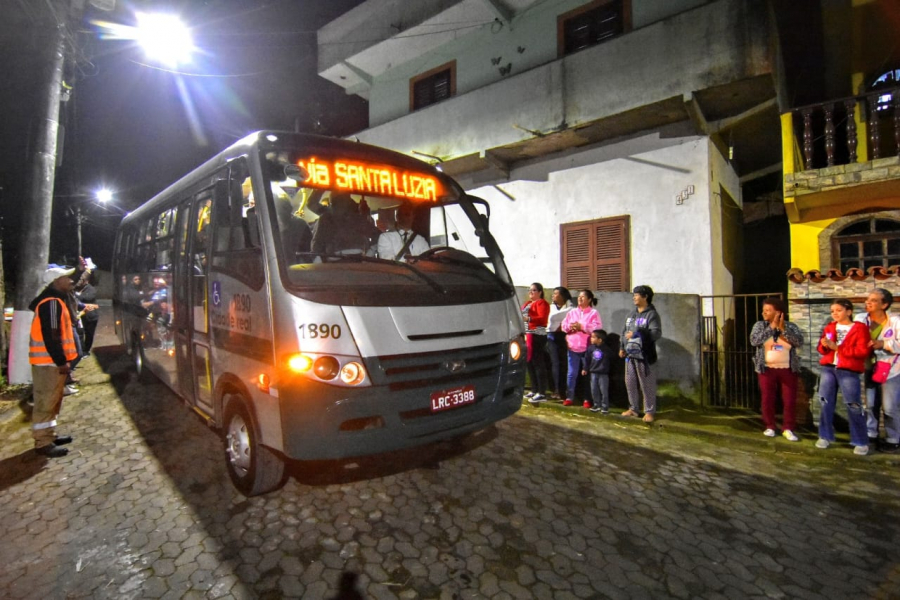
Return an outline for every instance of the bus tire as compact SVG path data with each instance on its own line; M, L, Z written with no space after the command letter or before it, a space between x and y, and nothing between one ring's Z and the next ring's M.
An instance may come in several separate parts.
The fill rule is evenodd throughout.
M151 375L146 365L144 353L138 336L132 335L132 357L138 381L142 383L147 383L151 381Z
M263 494L280 488L284 481L284 462L275 452L259 443L259 436L246 401L241 395L231 394L226 400L224 424L226 462L231 481L240 492L249 497Z

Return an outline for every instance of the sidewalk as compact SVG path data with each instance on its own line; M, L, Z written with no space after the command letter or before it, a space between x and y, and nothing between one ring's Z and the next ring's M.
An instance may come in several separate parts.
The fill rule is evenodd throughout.
M874 460L885 466L900 466L900 453L883 453L870 446L870 453L866 456L857 456L853 454L847 431L836 431L837 441L824 451L815 447L818 436L817 429L802 425L795 433L801 438L801 442L791 442L779 435L773 438L763 436L763 426L758 412L738 409L714 409L697 407L692 402L682 399L671 399L659 396L655 422L648 424L637 418L620 416L625 407L611 407L609 415L591 412L579 406L564 407L559 401L549 401L534 406L525 400L518 415L550 422L556 422L562 426L576 426L581 422L593 425L592 430L602 435L604 430L612 427L648 431L662 435L668 434L688 436L700 442L751 451L759 451L800 453L829 460L868 461Z

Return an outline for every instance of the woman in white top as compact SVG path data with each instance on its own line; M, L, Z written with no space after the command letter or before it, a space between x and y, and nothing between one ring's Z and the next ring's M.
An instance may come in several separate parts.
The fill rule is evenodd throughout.
M547 329L548 333L547 348L551 363L551 382L550 387L553 399L563 399L566 388L566 369L561 367L566 365L567 346L565 337L566 333L561 330L561 325L566 315L573 307L571 300L571 294L567 288L561 286L554 289L551 297L550 310Z
M755 324L750 335L750 343L755 348L754 365L758 377L761 394L761 414L765 426L764 435L773 438L776 434L775 402L780 391L783 407L783 436L790 441L795 442L800 441L793 431L796 426L796 400L799 381L800 364L797 349L803 344L803 338L798 326L785 320L786 306L782 298L770 297L763 300L762 319Z

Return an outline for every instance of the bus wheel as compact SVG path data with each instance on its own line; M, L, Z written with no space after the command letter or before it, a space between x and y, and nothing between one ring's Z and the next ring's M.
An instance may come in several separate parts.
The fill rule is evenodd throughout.
M134 364L137 377L139 382L146 383L150 381L150 374L146 366L143 351L138 337L133 335L132 352L132 359Z
M229 475L235 487L248 497L263 494L281 487L284 479L284 463L275 452L259 443L258 436L245 400L239 395L229 395L225 410L225 448Z

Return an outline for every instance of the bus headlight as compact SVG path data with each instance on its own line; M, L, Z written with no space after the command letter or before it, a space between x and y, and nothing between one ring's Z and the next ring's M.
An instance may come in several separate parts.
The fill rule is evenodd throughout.
M514 362L520 360L524 355L523 347L521 338L515 338L510 341L509 348L509 353L510 359Z
M334 357L328 356L321 356L313 362L313 371L317 377L323 380L330 380L335 378L338 374L340 366L338 361Z
M357 385L365 379L365 369L359 362L349 362L343 366L340 372L341 381L349 385Z

